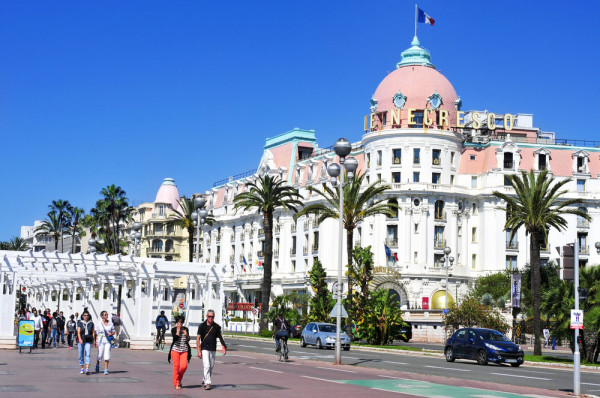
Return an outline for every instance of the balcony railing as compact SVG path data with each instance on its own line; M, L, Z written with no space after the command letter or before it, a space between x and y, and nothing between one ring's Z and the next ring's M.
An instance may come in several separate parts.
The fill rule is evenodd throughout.
M446 247L446 240L444 239L434 239L434 248L438 249L442 249Z
M589 228L590 224L591 223L587 220L582 218L577 218L577 227L580 228Z
M293 246L290 250L290 254L293 255L297 254L296 253L296 248L294 247Z
M446 221L447 219L447 213L445 212L435 212L434 217L435 220L438 221Z
M396 238L392 239L388 239L390 238L386 239L386 245L389 247L396 247L398 246L398 242Z
M312 247L312 252L318 252L319 249L318 244L313 244Z
M511 250L518 250L519 244L518 246L518 242L515 241L511 242L507 241L506 244L506 249Z
M589 254L589 246L587 245L580 245L579 248L579 254Z

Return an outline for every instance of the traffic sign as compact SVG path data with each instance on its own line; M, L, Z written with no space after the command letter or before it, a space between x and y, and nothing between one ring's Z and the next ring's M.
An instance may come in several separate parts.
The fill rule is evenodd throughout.
M347 318L348 316L347 312L343 306L339 306L339 299L334 306L334 307L330 313L329 316L333 318L337 318L338 312L338 308L341 307L341 317Z
M584 314L583 310L571 310L571 329L583 329L583 322Z
M252 310L252 314L256 316L258 313L258 308L253 308Z

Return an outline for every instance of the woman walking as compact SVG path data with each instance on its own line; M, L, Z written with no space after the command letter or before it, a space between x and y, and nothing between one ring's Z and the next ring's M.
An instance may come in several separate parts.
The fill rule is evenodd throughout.
M77 331L78 350L79 356L80 374L91 374L89 369L90 363L91 345L95 340L95 335L94 324L91 320L89 312L85 311L82 315L82 320L78 322ZM85 372L84 369L84 363L85 365Z
M191 358L191 350L189 344L190 337L188 328L184 326L183 327L184 319L183 315L176 318L176 325L172 330L173 341L169 350L168 359L169 363L173 358L173 385L178 391L182 386L181 381L187 369L188 363Z
M72 349L73 347L73 342L75 338L76 327L77 325L76 321L74 320L75 316L74 315L70 315L70 319L66 322L67 335L68 349Z
M104 358L105 367L104 368L104 375L108 374L108 366L110 358L110 353L112 346L112 341L114 338L115 331L114 324L109 320L107 311L101 311L101 320L96 326L95 331L97 339L98 354L97 355L97 361L95 369L96 373L99 373L100 360Z

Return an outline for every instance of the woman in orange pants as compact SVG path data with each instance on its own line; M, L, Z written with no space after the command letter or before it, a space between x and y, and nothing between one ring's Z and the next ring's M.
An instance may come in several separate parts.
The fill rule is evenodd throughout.
M191 350L189 344L190 337L188 328L184 326L183 327L184 319L183 315L176 318L176 326L171 331L173 337L173 341L169 351L168 359L169 361L173 360L173 384L175 388L179 390L182 386L181 381L187 369L188 363L191 358Z

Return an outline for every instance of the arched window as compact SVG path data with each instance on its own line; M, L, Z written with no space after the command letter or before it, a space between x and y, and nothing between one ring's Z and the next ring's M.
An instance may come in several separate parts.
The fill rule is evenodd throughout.
M152 251L157 252L162 252L163 247L163 243L162 240L157 239L152 242Z
M454 303L454 299L449 292L447 296L448 300L448 306L446 306L446 290L439 290L433 294L431 301L431 309L435 309L442 310L451 307Z
M165 251L167 252L171 252L173 249L173 241L169 239L169 240L166 241L165 247Z
M388 201L388 204L391 204L396 206L396 208L394 210L394 215L391 217L387 217L393 219L397 219L398 217L398 210L397 205L398 207L398 202L396 199L392 199Z
M435 201L435 205L434 209L435 213L434 218L437 220L445 220L446 218L445 212L444 209L445 205L444 201L440 200Z

